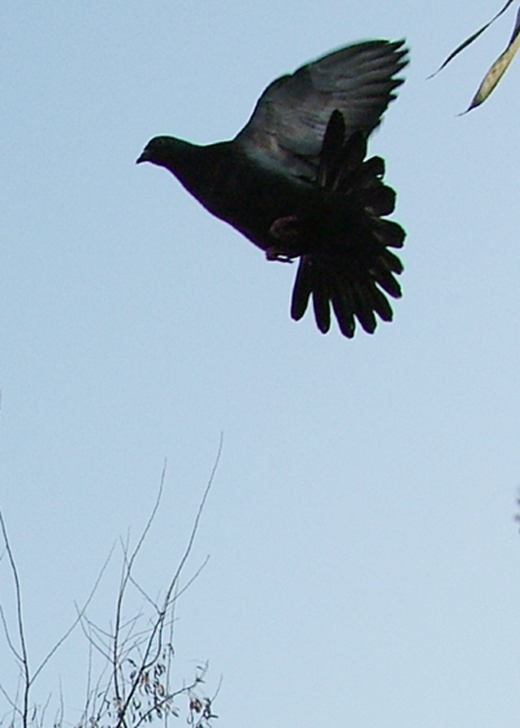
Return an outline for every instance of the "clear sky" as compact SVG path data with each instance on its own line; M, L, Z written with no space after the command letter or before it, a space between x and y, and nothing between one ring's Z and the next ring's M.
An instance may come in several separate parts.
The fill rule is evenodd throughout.
M467 106L487 68L505 46L514 20L511 13L437 78L426 81L450 50L499 9L499 0L401 0L169 1L5 2L0 6L2 115L0 315L0 501L21 575L31 659L35 666L72 621L117 537L138 534L153 504L165 457L168 461L164 502L135 575L153 595L162 591L179 559L224 432L224 451L186 577L210 554L210 563L177 605L177 670L188 680L199 661L210 660L209 691L224 679L216 706L217 726L259 728L281 724L413 728L516 728L520 711L520 537L513 519L520 471L520 241L518 221L520 176L518 60L485 106L462 118L456 115ZM348 342L335 330L322 337L309 314L297 325L287 315L295 267L270 262L233 229L208 215L165 170L133 162L152 135L173 134L202 144L232 137L244 125L261 91L271 80L334 48L363 38L408 38L412 60L405 83L370 146L387 159L387 181L399 191L396 219L406 227L404 297L394 305L395 321ZM77 720L82 706L87 653L80 634L51 663L34 697L41 702L62 683L68 721ZM92 617L108 626L119 575L114 561L93 605ZM0 647L0 678L11 687L17 676L5 646ZM11 583L4 559L0 566L0 598L10 608Z

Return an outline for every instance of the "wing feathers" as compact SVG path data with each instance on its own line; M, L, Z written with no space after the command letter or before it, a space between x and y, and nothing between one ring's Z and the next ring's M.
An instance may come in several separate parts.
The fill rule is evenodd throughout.
M235 139L248 155L256 160L263 160L266 165L278 165L288 174L296 176L309 175L310 170L315 173L325 130L335 108L342 114L347 139L355 130L363 130L366 137L379 123L381 116L395 95L393 91L403 82L396 75L407 63L404 41L391 42L379 40L352 45L329 54L300 68L293 74L276 79L262 94L248 123Z

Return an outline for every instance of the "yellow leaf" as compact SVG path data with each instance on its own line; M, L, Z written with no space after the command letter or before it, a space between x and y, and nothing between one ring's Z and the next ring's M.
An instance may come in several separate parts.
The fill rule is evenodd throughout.
M520 33L517 26L508 46L491 67L484 78L470 105L465 113L482 104L489 96L498 84L514 57L520 46Z
M497 14L488 22L464 41L446 58L437 71L427 78L431 78L441 71L447 65L461 52L470 45L495 22L510 6L515 0L507 0L505 4Z

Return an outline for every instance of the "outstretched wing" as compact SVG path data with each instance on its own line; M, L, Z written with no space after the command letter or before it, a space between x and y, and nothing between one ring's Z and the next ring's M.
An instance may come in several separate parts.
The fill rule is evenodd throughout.
M333 111L337 109L341 112L345 123L347 139L355 130L363 130L367 135L379 124L381 116L395 95L392 91L403 82L394 76L407 64L404 41L392 42L377 40L359 43L340 49L302 67L293 74L278 78L262 94L249 121L235 139L247 155L261 164L273 167L297 177L306 176L315 172L326 127Z

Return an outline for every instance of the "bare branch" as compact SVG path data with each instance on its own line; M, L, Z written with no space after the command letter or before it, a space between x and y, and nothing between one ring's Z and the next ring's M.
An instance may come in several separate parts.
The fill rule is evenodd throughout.
M17 705L15 701L14 702L0 683L0 691L11 706L15 712L17 712L21 717L22 713L20 709Z
M184 567L192 550L203 510L213 483L220 459L223 445L223 435L221 434L216 458L209 479L198 508L187 546L167 590L163 605L153 626L137 674L123 703L121 703L121 694L116 673L120 668L119 654L114 644L113 659L114 683L120 716L116 728L124 728L126 724L125 717L139 684L139 677L154 665L162 651L162 637L166 614L172 603L172 596ZM115 634L117 639L121 620L121 616L124 593L129 580L133 563L147 533L156 514L163 488L165 471L163 470L159 492L154 509L141 538L128 563L125 578L119 595L116 616L116 627Z
M47 700L41 712L40 719L40 724L41 728L43 728L44 725L45 715L49 706L52 697L52 693L50 693L47 698ZM60 693L61 691L61 681L60 683ZM63 706L63 699L62 702L62 708ZM56 723L58 721L55 721L55 725Z
M139 540L128 562L124 568L116 606L116 614L112 658L114 686L116 701L121 702L121 690L118 677L119 671L119 638L121 626L122 610L126 590L134 562L141 548L155 518L162 496L164 485L167 464L167 460L165 460L163 467L158 494L151 514L147 522Z
M3 515L0 510L0 525L15 585L16 606L18 626L18 633L20 642L22 667L24 678L23 705L22 714L24 728L27 728L28 722L28 711L30 684L31 684L30 675L23 620L21 588L17 569L12 552L5 525Z
M7 643L11 651L18 660L22 663L22 658L12 642L9 631L4 611L2 606L0 604L0 618L2 622Z
M223 445L223 433L220 434L219 446L216 458L210 476L209 480L200 503L188 543L184 554L180 562L169 589L167 597L165 601L165 606L168 602L169 598L178 579L191 552L195 538L197 533L200 520L206 501L212 486L221 457Z
M52 657L68 638L81 621L96 592L103 575L113 554L114 547L112 547L109 554L102 567L94 585L83 607L78 614L71 626L53 647L42 661L36 670L31 680L31 684L32 684Z
M113 546L83 606L74 605L76 614L72 624L39 664L33 675L30 671L23 615L22 592L18 572L10 545L4 520L0 512L0 525L5 545L2 556L7 554L14 581L18 636L12 640L6 615L0 605L0 618L8 646L19 666L20 674L15 695L12 699L1 685L0 692L14 713L9 718L9 728L44 728L44 723L54 723L54 728L63 728L65 717L63 694L60 681L59 705L54 718L48 714L52 693L43 706L29 702L30 694L36 679L78 624L88 642L88 666L85 702L77 728L141 728L157 717L168 728L168 719L180 715L174 700L182 695L188 696L188 723L194 728L209 728L208 721L214 716L211 709L212 699L197 695L197 687L202 683L206 667L198 670L192 682L175 691L170 689L176 600L192 585L208 562L209 555L180 588L180 580L192 551L204 508L218 468L224 441L221 434L217 455L197 510L185 548L170 580L163 598L152 599L134 578L133 570L144 543L156 518L164 490L167 463L165 460L155 503L135 547L131 551L127 540L122 543L123 559L115 607L114 623L106 631L88 619L87 612L114 551ZM148 608L129 618L125 617L129 584L134 587L144 600ZM102 671L92 680L93 670L100 658Z
M172 605L174 601L175 601L186 592L189 588L196 580L209 561L211 555L207 555L200 567L199 567L195 573L178 592L175 593L171 601Z

